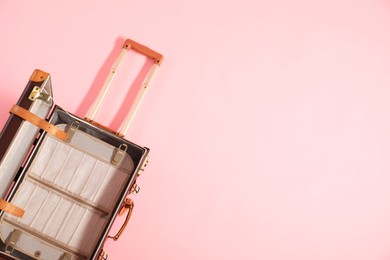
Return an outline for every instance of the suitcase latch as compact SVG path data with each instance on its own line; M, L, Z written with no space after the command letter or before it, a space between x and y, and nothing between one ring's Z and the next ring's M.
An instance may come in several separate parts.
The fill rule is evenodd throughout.
M14 229L13 231L8 238L6 243L5 252L9 254L10 254L14 251L16 244L18 241L22 233L23 232L17 229Z
M39 98L40 99L45 101L46 102L50 101L51 100L51 96L47 94L42 92L42 91L39 87L35 86L30 94L28 98L29 100L34 101Z

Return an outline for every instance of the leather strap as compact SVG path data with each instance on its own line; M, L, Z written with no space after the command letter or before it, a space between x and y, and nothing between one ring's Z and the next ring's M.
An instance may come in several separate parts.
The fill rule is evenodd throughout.
M10 111L10 113L12 113L18 116L36 126L42 129L51 135L54 136L59 139L65 141L67 138L67 133L63 131L57 127L27 110L17 105L13 105Z
M13 215L17 217L23 217L25 211L22 209L2 199L0 199L0 210L1 210L8 213Z

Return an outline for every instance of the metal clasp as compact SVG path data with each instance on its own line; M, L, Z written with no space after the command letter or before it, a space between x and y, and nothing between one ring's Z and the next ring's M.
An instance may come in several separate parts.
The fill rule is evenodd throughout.
M18 230L19 229L14 229L13 231L8 238L6 243L5 252L10 254L14 251L16 244L17 243L19 239L22 234L22 231Z
M66 252L62 255L61 260L72 260L72 258L71 254L70 254Z
M72 139L75 133L78 129L80 125L81 124L77 121L72 122L70 125L69 124L66 132L67 133L67 137L66 142L71 142Z
M111 161L112 164L116 166L119 166L123 159L127 150L128 146L126 144L122 144L119 146L120 147L115 149L115 153Z

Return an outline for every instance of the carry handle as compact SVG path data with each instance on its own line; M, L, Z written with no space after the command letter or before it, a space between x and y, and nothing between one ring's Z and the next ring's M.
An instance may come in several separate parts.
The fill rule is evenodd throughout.
M129 39L127 39L124 44L123 48L128 49L126 50L132 49L146 56L155 60L155 64L161 65L160 64L162 63L163 59L163 55L150 49L149 48L134 41Z
M126 218L123 224L115 236L109 236L106 238L112 239L115 241L117 241L122 234L130 220L132 212L134 207L134 203L130 198L126 198L123 206L122 207L121 212L123 209L127 209L128 211Z
M146 77L123 123L119 131L111 131L122 137L125 135L142 101L147 89L151 82L158 68L161 64L164 56L152 50L147 47L127 38L124 44L121 51L112 68L98 96L95 100L90 110L85 119L94 124L101 126L94 121L96 114L110 87L123 60L126 53L131 49L144 55L149 58L154 59L154 63L152 67Z

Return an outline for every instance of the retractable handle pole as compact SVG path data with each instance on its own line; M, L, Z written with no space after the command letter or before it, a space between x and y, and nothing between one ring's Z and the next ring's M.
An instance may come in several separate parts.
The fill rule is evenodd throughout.
M124 136L126 133L142 101L147 89L151 82L158 68L161 64L163 60L163 55L150 49L149 48L134 41L129 39L127 39L124 44L121 51L112 68L98 96L95 100L89 112L86 117L87 121L93 122L97 112L108 91L125 56L127 52L131 49L144 55L149 58L153 59L154 63L152 67L146 77L124 121L120 129L117 133L120 136Z

